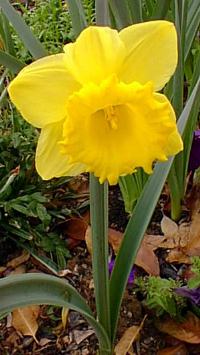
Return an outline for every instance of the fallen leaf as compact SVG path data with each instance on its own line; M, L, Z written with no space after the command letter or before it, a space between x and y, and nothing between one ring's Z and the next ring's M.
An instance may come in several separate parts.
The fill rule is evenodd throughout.
M115 254L119 251L120 246L123 239L123 233L122 233L111 228L109 228L108 231L108 238L109 242L111 245Z
M165 239L163 236L151 235L145 235L142 242L136 257L135 264L140 267L144 269L148 274L156 276L160 275L160 271L158 259L154 252L159 246L161 242ZM108 239L116 255L121 244L123 237L123 233L110 228L108 230ZM85 234L85 239L88 251L92 254L92 247L91 228L89 225Z
M114 351L115 353L115 355L126 355L129 350L129 349L131 346L137 339L141 330L143 327L144 322L147 316L145 315L140 325L138 326L133 325L133 326L128 328L125 332L120 340L116 346Z
M7 263L7 267L10 267L15 268L20 265L24 263L29 260L30 254L26 251L24 250L20 256L13 259Z
M39 344L42 348L43 347L53 341L51 340L53 339L43 338L41 340L40 338Z
M165 236L168 236L176 238L178 231L178 225L176 223L166 216L163 216L162 220L161 221L161 226L162 232L163 232Z
M166 261L170 263L176 263L191 264L191 260L181 249L177 248L170 250L167 257L166 256Z
M37 319L39 315L40 307L36 305L31 305L33 306L29 306L15 309L12 313L12 325L16 330L21 332L24 335L28 335L33 337L36 342L37 342L35 335L38 329L38 326Z
M89 337L94 334L94 330L86 330L88 331L84 330L85 331L74 330L73 332L73 336L76 343L77 344L79 345L80 343Z
M89 193L89 183L88 178L82 175L80 175L75 177L68 182L68 187L75 192L79 194L84 194Z
M186 319L182 322L177 322L174 320L170 318L165 321L159 322L156 324L159 330L187 343L198 344L200 343L200 319L192 313L188 312Z
M91 228L92 227L88 226L86 231L85 234L85 240L87 248L90 254L92 254L92 239L91 232Z
M187 355L188 353L188 352L184 344L178 344L180 345L169 347L168 347L164 349L158 351L157 355Z
M5 271L6 271L7 268L2 266L1 268L0 266L0 274L1 274Z
M123 237L123 233L122 233L111 228L109 228L108 231L108 238L109 242L111 245L115 253L116 255L118 251L122 241ZM92 251L92 241L91 228L92 227L88 226L86 231L85 234L85 240L87 247L88 250L91 255Z
M161 243L159 246L161 248L169 249L167 258L166 259L169 263L176 262L190 264L191 262L191 256L200 256L200 217L199 210L192 213L192 219L190 223L182 223L178 226L175 222L171 220L168 217L164 216L161 222L161 228L164 234L165 239ZM197 202L195 205L197 209Z
M144 238L140 247L137 254L135 262L136 265L142 268L150 275L159 276L160 274L160 269L158 259L154 252L155 248L155 247L148 243L148 242L145 237Z
M15 268L15 269L11 271L9 275L12 275L21 274L25 273L26 269L25 265L21 265Z
M86 220L82 218L71 218L71 219L67 221L65 225L66 229L66 232L67 236L73 239L80 240L84 240L85 238L85 234L88 226L88 222L86 222Z

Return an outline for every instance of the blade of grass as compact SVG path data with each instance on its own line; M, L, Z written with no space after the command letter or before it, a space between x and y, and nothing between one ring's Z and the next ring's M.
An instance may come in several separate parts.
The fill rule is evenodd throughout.
M5 15L12 25L27 48L35 59L48 55L48 53L43 47L39 40L35 37L30 29L26 24L22 17L19 14L13 7L9 2L8 0L0 0L0 6Z
M67 0L67 2L71 18L75 37L77 37L84 28L87 27L87 23L85 15L83 6L81 0Z
M111 314L112 336L114 340L119 313L120 306L130 272L134 263L138 250L153 213L172 164L175 157L171 157L167 163L157 163L155 167L153 175L149 179L134 210L134 214L131 218L127 226L121 246L115 263L110 282L110 300ZM200 93L200 77L182 113L178 122L178 128L180 133L183 134L187 122L194 105Z

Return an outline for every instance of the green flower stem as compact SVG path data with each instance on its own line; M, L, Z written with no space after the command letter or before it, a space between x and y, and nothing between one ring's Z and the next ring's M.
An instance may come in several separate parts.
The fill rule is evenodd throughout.
M109 291L109 283L108 260L108 183L100 184L98 179L92 174L90 176L90 208L91 216L92 238L92 254L93 272L94 284L96 303L97 315L99 323L103 326L105 330L109 337L111 332L110 314Z

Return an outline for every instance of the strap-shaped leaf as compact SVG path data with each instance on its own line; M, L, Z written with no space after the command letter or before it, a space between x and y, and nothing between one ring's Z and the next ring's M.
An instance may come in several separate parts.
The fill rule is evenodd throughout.
M169 9L169 8L171 1L172 0L166 0L162 1L158 0L154 8L153 13L151 19L152 20L166 19L165 18L166 16Z
M109 4L111 12L114 18L118 29L120 29L127 26L132 24L133 23L130 10L128 4L127 0L122 0L124 1L118 0L109 0Z
M142 0L138 0L132 1L133 0L128 0L128 5L132 18L133 23L138 23L143 21L142 6Z
M85 15L83 6L81 0L67 0L67 2L69 9L70 14L75 37L77 37L84 28L87 27L87 23Z
M98 24L100 26L106 26L110 25L109 12L108 4L108 0L95 0L95 4L96 20L96 24Z
M185 60L186 60L191 49L192 44L197 33L198 29L200 25L200 4L199 0L190 0L189 4L188 5L188 11L187 26L185 42L185 46L184 48L185 54L184 56Z
M10 276L0 279L0 313L9 312L16 308L34 304L36 305L45 304L58 306L72 309L81 313L93 327L98 338L101 348L105 350L105 354L109 353L110 349L110 342L103 328L95 319L89 307L77 291L67 282L54 276L34 273Z
M19 72L24 66L24 64L19 60L13 56L1 50L0 51L0 62L3 66L7 68L12 72L15 74Z
M45 50L39 40L35 37L30 29L26 24L22 17L19 14L13 7L9 2L8 0L0 0L0 6L2 10L16 31L26 47L30 52L35 59L48 55L47 51Z
M138 250L155 208L164 184L169 172L174 159L172 156L167 163L157 163L153 174L149 179L134 210L134 214L131 218L126 229L121 247L117 256L114 268L111 276L110 285L110 298L111 316L112 336L114 339L119 312L119 311L123 295L130 272L135 260ZM179 132L183 134L186 124L200 93L200 77L182 113L179 119L178 124Z

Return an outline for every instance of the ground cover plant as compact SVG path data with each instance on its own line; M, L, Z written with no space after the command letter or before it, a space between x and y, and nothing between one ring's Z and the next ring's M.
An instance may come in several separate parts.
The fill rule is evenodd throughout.
M49 270L58 276L59 270L66 268L66 259L69 255L64 240L54 228L55 224L65 223L66 216L72 215L71 208L62 207L55 212L54 193L58 191L59 198L66 193L72 198L65 184L72 181L64 176L74 176L90 171L90 211L91 231L84 219L74 218L74 225L81 224L88 249L92 256L95 302L91 309L72 284L54 276L29 272L18 276L14 275L0 280L1 314L22 306L47 304L63 307L62 323L67 316L66 307L80 312L93 328L98 340L100 354L131 354L130 345L136 340L146 321L146 315L140 325L129 328L115 348L117 326L122 300L131 271L135 278L134 264L155 277L136 279L135 286L146 300L145 307L154 309L154 314L160 317L167 317L164 322L160 318L156 324L159 330L187 343L199 343L197 332L199 321L199 283L198 270L199 242L199 195L197 155L189 152L198 150L198 141L193 139L194 130L198 128L200 78L199 73L200 48L199 43L199 1L120 1L47 1L24 3L1 0L1 9L1 41L0 60L3 66L1 83L2 125L1 206L1 219L4 242L11 240L27 250ZM127 213L128 223L123 235L108 229L108 185L115 185L119 182ZM160 227L163 235L145 234L162 191L169 204L163 203L162 210L173 218L163 216ZM162 272L162 263L178 273L174 278L158 279ZM109 254L108 241L112 247L115 261L109 278ZM174 344L170 351L187 351L185 343ZM34 164L34 152L37 140L35 168L44 180L63 177L46 183L36 174ZM85 201L75 208L76 217L89 202ZM183 265L189 273L191 263L196 266L191 269L192 277L180 273ZM187 203L190 220L180 219ZM12 105L11 100L25 119L36 128L31 128L22 119ZM39 27L45 16L49 13L50 25ZM46 254L39 255L41 248ZM8 89L11 102L6 95ZM22 20L22 13L28 25ZM37 61L27 66L33 59ZM61 54L63 45L65 53Z

